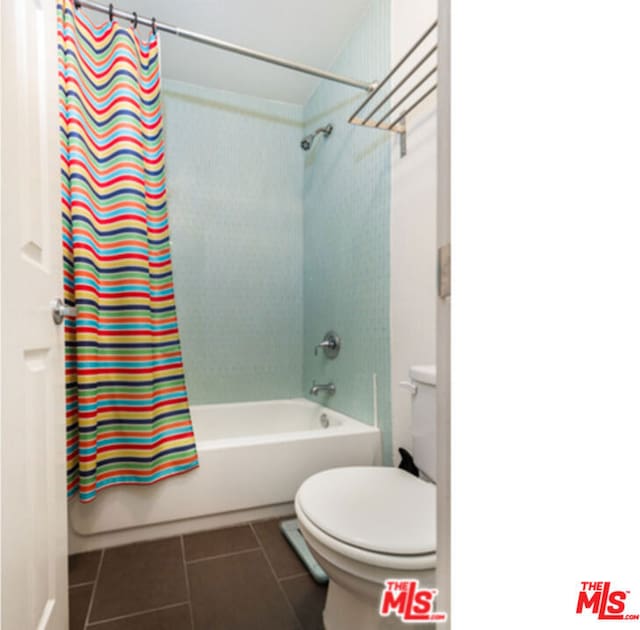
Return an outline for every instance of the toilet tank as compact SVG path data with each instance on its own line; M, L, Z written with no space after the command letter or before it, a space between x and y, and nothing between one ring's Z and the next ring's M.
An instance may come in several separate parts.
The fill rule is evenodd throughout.
M415 462L419 469L435 482L436 476L436 367L432 365L419 365L410 367L410 379L416 386L417 390L412 399L412 416L411 425L413 456Z

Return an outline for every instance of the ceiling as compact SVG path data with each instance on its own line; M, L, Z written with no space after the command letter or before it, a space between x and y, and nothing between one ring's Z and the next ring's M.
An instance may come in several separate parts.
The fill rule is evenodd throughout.
M155 17L160 21L293 61L328 70L366 10L369 0L232 0L115 0L114 7L124 11L135 11L142 17ZM304 104L312 93L320 79L182 39L164 32L161 36L161 70L164 77L194 84L254 95L273 100ZM368 81L375 77L352 77L359 80ZM95 20L103 22L104 15Z

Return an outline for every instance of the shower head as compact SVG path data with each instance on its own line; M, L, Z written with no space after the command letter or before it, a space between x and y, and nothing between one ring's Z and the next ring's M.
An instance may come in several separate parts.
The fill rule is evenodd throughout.
M333 124L327 124L327 125L318 129L314 132L304 137L301 142L301 148L306 151L310 149L314 141L316 136L321 133L323 134L325 138L331 134L333 130Z

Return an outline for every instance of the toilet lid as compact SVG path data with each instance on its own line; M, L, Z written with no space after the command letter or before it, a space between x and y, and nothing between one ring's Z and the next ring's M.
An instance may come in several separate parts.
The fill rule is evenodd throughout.
M333 469L316 474L306 480L300 487L297 497L298 504L312 523L329 535L345 543L376 552L397 555L420 555L436 552L436 487L400 469L383 467L349 467Z

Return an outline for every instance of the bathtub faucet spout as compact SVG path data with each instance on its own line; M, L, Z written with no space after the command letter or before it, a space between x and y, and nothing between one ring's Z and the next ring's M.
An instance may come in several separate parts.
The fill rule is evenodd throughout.
M323 391L328 393L330 395L334 395L336 391L336 387L334 383L322 384L316 384L314 379L310 391L310 395L318 395L318 393Z

